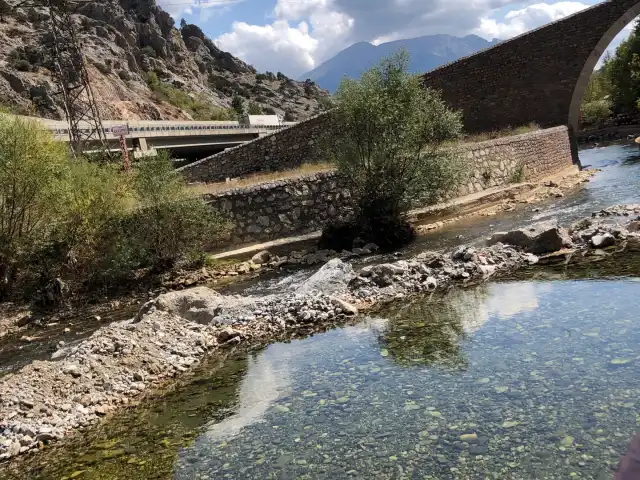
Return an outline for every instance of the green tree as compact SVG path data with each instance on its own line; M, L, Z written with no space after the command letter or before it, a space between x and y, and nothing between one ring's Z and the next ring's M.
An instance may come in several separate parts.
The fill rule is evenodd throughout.
M184 18L181 18L180 23L180 27L181 29L185 27L187 24L187 23Z
M595 125L610 118L612 113L611 109L611 105L609 101L604 99L599 100L595 100L581 104L581 120L584 124L591 125Z
M61 206L58 195L63 188L63 180L68 168L68 158L66 149L62 143L55 142L50 133L44 130L36 123L0 113L0 299L7 296L25 263L33 252L43 245L56 224Z
M119 251L112 252L119 257L121 265L126 268L148 266L160 271L173 267L178 261L192 259L201 255L205 248L214 245L216 241L227 233L229 224L199 196L188 188L182 175L176 171L169 156L165 153L160 153L155 157L147 158L136 165L133 177L133 194L137 205L131 213L119 219L115 229L117 241L108 238L107 245L118 245Z
M244 99L240 95L235 95L232 100L232 108L236 111L238 115L244 115L245 105Z
M330 158L337 165L339 172L348 183L355 203L355 221L351 233L375 242L382 248L394 248L413 239L413 231L404 217L408 209L417 204L432 203L447 197L464 178L465 163L452 141L457 140L462 132L461 115L448 109L438 94L432 90L423 88L419 77L408 74L408 54L401 50L363 74L360 80L343 79L335 96L336 103L334 128L325 144ZM325 240L335 236L328 230Z
M247 111L249 115L261 115L263 114L263 110L261 106L255 102L249 102Z
M637 103L640 98L640 22L637 22L628 38L619 45L614 54L610 59L606 61L603 68L611 85L611 101L615 113L632 113L636 111L637 107Z

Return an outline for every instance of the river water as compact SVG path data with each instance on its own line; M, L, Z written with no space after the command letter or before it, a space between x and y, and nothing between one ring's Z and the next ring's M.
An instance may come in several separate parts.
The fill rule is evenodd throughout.
M205 365L198 374L163 397L154 398L61 446L10 464L0 474L0 478L59 479L317 479L367 478L384 479L521 479L610 478L640 419L640 325L637 321L640 293L640 258L612 258L583 268L538 270L522 273L515 279L398 303L358 323L303 339L280 343ZM610 204L638 201L640 178L640 152L632 147L618 145L582 151L581 162L604 169L579 194L545 205L537 217L571 221ZM470 241L487 236L487 229L519 224L533 216L530 208L505 217L476 219L464 233ZM458 232L440 232L443 245Z

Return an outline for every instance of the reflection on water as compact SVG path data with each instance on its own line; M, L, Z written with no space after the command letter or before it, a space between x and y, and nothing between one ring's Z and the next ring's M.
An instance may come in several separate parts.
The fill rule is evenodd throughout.
M238 409L235 422L245 428L228 430L223 423L209 426L190 447L180 452L174 472L175 478L327 478L609 478L634 431L640 410L637 364L640 359L640 325L635 322L640 283L632 280L587 281L494 284L448 295L445 301L422 298L382 315L385 319L333 331L289 344L274 344L255 357L255 374L245 377L239 398L242 406L244 392L265 392L259 415ZM276 386L277 394L265 387L265 378Z

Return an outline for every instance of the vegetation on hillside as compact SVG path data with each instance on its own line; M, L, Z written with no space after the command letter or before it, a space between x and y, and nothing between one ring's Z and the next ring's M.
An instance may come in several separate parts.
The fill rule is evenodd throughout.
M322 242L333 249L351 248L351 241L358 237L365 241L372 241L382 248L391 249L409 242L415 235L404 215L412 206L430 204L447 197L464 178L465 164L452 141L460 138L462 131L461 114L448 109L444 102L435 91L423 88L420 78L408 73L408 53L400 51L365 73L359 80L344 79L336 93L335 128L326 144L328 156L348 183L354 200L354 219L347 224L331 226L325 230Z
M151 271L162 271L182 262L201 260L203 250L227 232L228 224L186 186L181 176L173 169L170 159L163 155L142 161L129 173L122 171L118 165L92 163L86 160L69 158L64 144L54 141L50 133L35 123L0 113L0 300L20 296L53 302L49 289L54 279L59 278L68 283L108 287L124 280L143 267Z
M606 56L601 67L593 73L583 98L581 106L581 119L583 124L590 125L597 125L612 116L623 114L637 115L640 111L640 22L637 22L628 38L619 45L614 54Z
M194 120L208 121L211 120L237 120L237 113L232 109L219 108L203 100L159 80L158 75L154 72L149 72L145 75L147 84L154 94L156 101L165 101L185 111L191 115Z

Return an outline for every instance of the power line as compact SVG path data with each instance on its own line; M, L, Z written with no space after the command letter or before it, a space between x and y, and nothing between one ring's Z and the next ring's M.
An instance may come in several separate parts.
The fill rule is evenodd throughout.
M73 21L66 0L25 0L14 8L27 7L36 7L47 8L50 18L48 23L50 36L47 42L52 58L52 65L51 70L58 84L66 119L69 126L68 130L71 150L76 155L82 154L86 150L89 143L99 143L98 149L109 158L110 154L97 105L91 87L84 59ZM82 128L82 124L88 124L89 128Z

